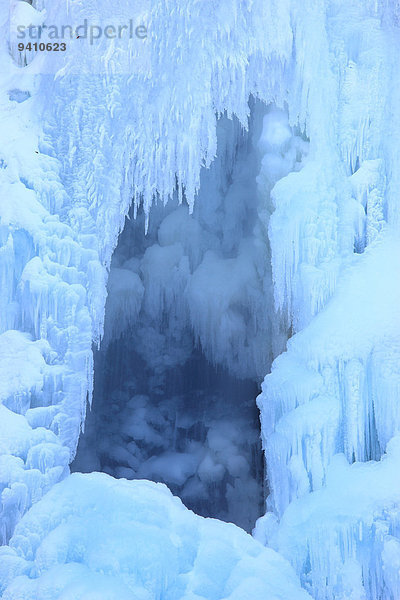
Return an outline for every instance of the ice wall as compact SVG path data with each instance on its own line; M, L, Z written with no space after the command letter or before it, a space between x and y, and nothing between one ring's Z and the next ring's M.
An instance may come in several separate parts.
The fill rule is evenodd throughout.
M267 502L271 512L258 523L255 535L272 545L291 560L306 587L317 599L394 599L398 596L399 574L396 564L398 536L397 443L394 438L399 432L399 352L400 330L398 270L399 266L397 176L398 145L393 137L399 129L397 110L399 79L391 48L398 48L399 38L393 3L382 7L353 2L331 4L320 23L319 66L307 62L313 54L311 47L305 49L304 66L316 71L308 92L310 105L306 123L310 142L309 157L303 169L279 180L270 194L275 207L269 224L276 308L296 333L288 343L287 351L274 361L271 374L266 377L259 401L269 482L272 492ZM314 34L306 36L308 45L316 42L317 24Z
M17 455L21 469L14 468L14 447L4 448L5 464L2 476L3 502L4 525L8 536L33 499L37 500L47 485L42 482L41 469L58 468L57 478L64 476L69 457L73 457L92 386L92 341L98 342L102 333L107 271L118 235L133 197L148 210L155 194L162 203L177 187L192 207L199 181L201 164L209 165L216 154L216 113L235 114L245 126L249 112L247 101L251 90L268 99L280 90L279 80L261 76L272 70L281 72L292 48L287 5L256 2L251 10L241 4L233 13L229 6L208 4L209 11L194 2L177 7L172 13L164 2L152 2L147 17L151 24L150 59L137 74L118 70L125 57L118 48L101 45L98 52L84 52L74 39L68 59L54 75L49 54L19 56L15 41L10 42L9 8L1 7L1 59L2 67L1 104L2 136L1 152L2 292L2 332L17 330L25 335L8 335L4 344L14 356L18 344L27 344L21 356L28 356L31 342L42 341L34 347L43 355L42 381L13 378L15 389L8 389L3 405L11 424L15 414L24 425L27 449ZM44 19L46 23L70 22L72 10L77 22L109 10L109 2L68 3L70 2L36 2L23 10L28 22ZM28 448L37 446L36 432L44 429L50 446L48 464L28 461ZM119 14L128 13L128 2L118 4ZM17 398L24 395L32 399L21 404ZM272 34L264 38L264 21ZM186 45L184 57L177 39Z
M132 197L143 201L147 214L154 195L162 202L178 187L192 207L202 165L209 165L216 153L215 113L234 114L246 124L249 93L287 109L290 127L297 127L300 140L310 141L308 159L301 169L287 174L284 145L275 170L271 156L264 161L266 203L271 195L273 214L269 225L275 298L281 329L296 332L286 354L278 360L260 398L272 495L269 505L283 521L279 529L270 516L259 525L258 535L266 537L289 557L316 598L394 598L398 595L396 490L390 486L373 500L342 520L339 501L329 508L329 524L321 512L298 528L310 551L304 554L303 542L285 526L294 501L305 504L304 515L325 489L347 499L341 480L350 488L346 508L357 498L352 483L366 475L365 491L375 470L395 477L396 451L390 459L390 438L397 431L398 347L396 296L398 204L399 74L399 7L397 2L352 0L233 3L191 2L175 5L154 0L150 5L151 53L140 74L115 74L116 54L84 54L75 43L71 62L55 76L41 76L31 55L22 71L15 47L8 48L8 6L0 8L2 81L0 102L1 136L1 330L5 357L21 356L21 360L9 362L10 382L2 397L3 422L7 424L1 471L3 532L7 539L20 517L56 479L64 477L68 456L73 456L92 383L91 341L101 337L107 268ZM81 12L82 3L35 2L36 9L47 9L49 20L62 19L67 5ZM86 2L91 13L102 12L107 3ZM352 466L337 462L336 452L344 452ZM327 483L330 465L340 474ZM75 58L81 69L69 76ZM345 475L361 468L360 478ZM374 539L365 542L364 527ZM379 460L388 447L388 458Z

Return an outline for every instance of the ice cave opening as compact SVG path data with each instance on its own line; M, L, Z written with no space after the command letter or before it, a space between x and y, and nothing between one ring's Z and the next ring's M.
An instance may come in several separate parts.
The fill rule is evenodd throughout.
M254 380L238 380L223 369L219 370L210 364L199 349L194 348L189 359L185 363L159 369L149 365L136 351L130 338L122 337L96 356L97 374L93 410L89 416L86 434L82 436L74 468L80 471L104 471L116 477L131 479L146 479L166 483L173 493L181 498L186 506L198 514L234 522L250 532L263 508L263 463L258 417L255 401L258 389Z
M267 230L270 211L269 191L282 170L295 168L300 140L289 128L285 112L252 101L249 127L246 131L237 120L223 116L218 122L216 156L209 167L202 170L199 194L192 212L186 202L184 193L175 195L166 206L155 203L147 220L142 209L129 215L112 260L108 284L104 335L100 348L95 351L95 381L93 402L72 468L76 471L104 471L117 477L148 479L164 483L198 514L233 522L249 532L265 510L265 480L259 418L256 399L262 379L269 370L274 355L282 350L286 334L280 330L273 313L272 279Z

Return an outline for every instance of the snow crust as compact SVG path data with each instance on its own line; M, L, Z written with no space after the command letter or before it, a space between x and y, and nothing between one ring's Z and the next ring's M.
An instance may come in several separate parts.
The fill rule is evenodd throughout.
M0 549L0 577L3 600L75 600L82 599L121 600L161 598L174 599L243 600L248 597L257 600L305 600L310 597L300 586L289 563L272 550L265 548L236 526L197 516L186 509L178 498L174 497L164 485L145 481L116 480L104 474L94 473L89 475L73 474L53 488L42 502L37 503L19 523L8 547Z

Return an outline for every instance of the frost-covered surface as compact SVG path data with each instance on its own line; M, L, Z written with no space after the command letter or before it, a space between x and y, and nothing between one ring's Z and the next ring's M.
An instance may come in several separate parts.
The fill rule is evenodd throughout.
M242 4L232 13L230 3L204 6L195 2L178 5L173 12L164 2L152 2L147 19L151 26L151 61L132 74L115 72L116 61L124 59L118 49L112 54L102 39L99 55L84 51L74 39L66 65L54 75L45 62L53 60L52 53L19 57L14 41L9 48L8 5L1 6L1 58L2 70L0 120L2 124L1 163L1 332L16 329L29 335L26 342L45 339L50 347L45 359L49 369L41 390L37 390L30 409L35 410L34 425L49 428L73 458L92 385L92 341L100 338L104 313L106 270L133 196L136 203L143 201L147 214L155 193L162 202L176 190L176 181L192 207L202 164L209 165L216 154L216 113L236 114L244 125L250 110L247 103L249 91L258 89L269 98L279 86L263 76L272 69L267 60L274 54L274 69L282 70L283 61L291 55L291 34L287 7L279 2L270 6L258 1L251 10ZM23 21L38 22L43 14L47 23L71 22L65 11L73 9L77 21L109 10L109 2L37 2L23 10ZM15 504L16 519L29 506ZM25 416L28 406L7 408ZM3 485L6 491L12 483L7 469ZM204 336L205 323L199 322L199 336ZM272 35L266 37L263 22L267 23ZM64 450L60 450L59 463L64 466ZM184 54L177 40L186 40ZM165 78L171 64L174 72ZM207 31L207 44L202 38ZM30 390L18 390L23 395Z
M227 600L307 600L308 594L301 588L289 563L272 550L265 548L237 526L197 516L186 509L178 498L172 496L166 486L145 481L116 480L104 474L74 474L54 487L42 502L36 504L18 525L8 547L0 550L0 586L3 600L76 600L86 598L114 600L188 599Z
M393 438L400 430L399 396L400 390L399 238L398 227L397 168L399 146L392 134L399 131L399 120L394 107L398 100L399 80L390 45L399 48L399 36L392 4L381 13L365 3L350 2L346 7L336 2L326 14L325 26L321 31L319 57L323 71L314 65L315 96L310 88L309 97L312 101L307 119L310 142L309 158L301 171L280 179L270 193L275 209L269 223L276 307L297 333L288 343L286 352L275 360L271 374L266 377L258 403L261 411L263 439L271 493L267 503L271 512L259 521L254 535L288 556L311 595L319 599L396 599L399 593L398 544L398 443ZM314 44L318 38L316 31L307 41Z
M273 292L277 312L272 354L280 353L285 332L297 333L265 382L260 401L271 494L268 507L282 520L279 526L270 514L257 526L257 535L270 541L287 556L315 597L344 600L395 600L399 593L399 552L396 486L386 483L397 476L398 455L392 438L399 430L398 232L399 146L399 2L354 0L271 0L175 3L153 0L149 4L150 56L132 76L112 72L118 57L102 50L98 57L74 45L71 57L79 58L80 72L71 61L57 76L34 74L39 57L27 56L28 67L8 44L8 5L1 5L0 168L0 326L2 363L9 374L0 387L2 416L1 509L2 537L8 539L21 515L57 480L65 476L67 461L73 457L92 384L92 341L101 337L106 291L106 271L132 197L148 212L155 196L163 203L177 188L193 208L202 165L209 167L217 151L216 113L234 114L246 126L249 93L282 109L266 119L260 145L262 156L258 184L265 248L271 247ZM48 10L46 19L62 19L68 4L82 16L84 6L91 14L102 13L107 1L67 2L36 1L35 8L25 8L24 18L36 19L38 10ZM205 340L223 315L196 312L197 335ZM139 281L131 274L126 286L136 294L128 309L138 311ZM216 277L230 281L223 264L211 261ZM161 256L169 267L176 258L171 248ZM204 290L204 274L200 271L194 281ZM242 292L239 267L232 279ZM194 308L199 296L195 285L190 304ZM351 467L336 456L338 452L354 463ZM210 354L222 354L216 340ZM372 490L375 476L383 491ZM355 498L366 496L357 510ZM148 263L157 263L154 249Z
M335 455L327 471L326 484L321 490L293 502L285 512L276 535L272 534L269 540L285 556L290 557L297 570L303 573L303 581L316 598L343 599L360 599L371 598L396 599L399 593L399 562L400 485L397 474L400 457L400 439L397 435L388 445L387 453L380 462L359 462L349 465L343 455Z
M400 241L387 234L384 240L377 241L356 258L343 274L334 298L309 326L290 340L287 352L276 360L271 374L266 379L260 401L270 478L274 492L274 505L280 515L292 499L311 489L319 489L324 483L326 467L335 453L343 452L349 461L362 461L380 458L388 442L400 429L400 414L397 400L400 390L400 282L397 275L400 269ZM287 470L282 468L282 458L289 464Z
M398 442L391 438L400 432L399 398L400 388L400 328L399 241L387 235L388 239L376 241L345 272L333 299L305 330L296 335L289 343L288 352L279 357L264 384L260 404L271 494L269 504L282 519L279 530L271 516L258 523L258 534L291 559L317 598L396 598L399 579L395 550L399 533ZM389 575L385 578L386 562Z

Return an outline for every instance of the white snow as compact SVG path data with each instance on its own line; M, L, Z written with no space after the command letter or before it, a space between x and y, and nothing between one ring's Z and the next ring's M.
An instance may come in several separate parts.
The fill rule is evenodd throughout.
M309 154L301 170L280 179L270 193L275 209L269 223L273 270L275 303L282 320L291 324L294 335L287 344L287 351L276 359L259 398L270 493L267 504L272 513L258 521L254 536L278 549L293 563L305 586L315 598L335 600L396 599L400 572L395 570L398 534L397 445L393 438L399 433L399 364L400 332L399 241L393 186L397 180L392 165L398 158L398 146L386 129L398 131L399 120L385 121L397 94L398 79L387 44L392 38L391 24L364 4L353 2L346 8L340 2L328 16L325 41L333 52L335 69L326 71L322 97L315 96L308 118ZM315 77L317 87L323 80Z
M388 445L387 453L380 462L359 462L349 465L343 455L336 455L329 466L325 488L293 502L284 514L278 531L269 540L283 555L294 559L297 570L304 573L304 580L308 582L312 596L333 599L396 598L398 587L398 574L395 570L398 559L398 540L400 488L397 474L400 454L400 437L394 437Z
M37 503L18 525L8 547L0 549L0 579L3 600L68 600L89 599L116 600L136 598L142 600L157 598L173 599L244 600L305 600L310 597L300 586L288 562L272 550L265 548L236 526L197 516L186 509L178 498L174 497L164 485L143 481L116 480L104 474L95 473L86 475L74 474L55 486L42 501Z

